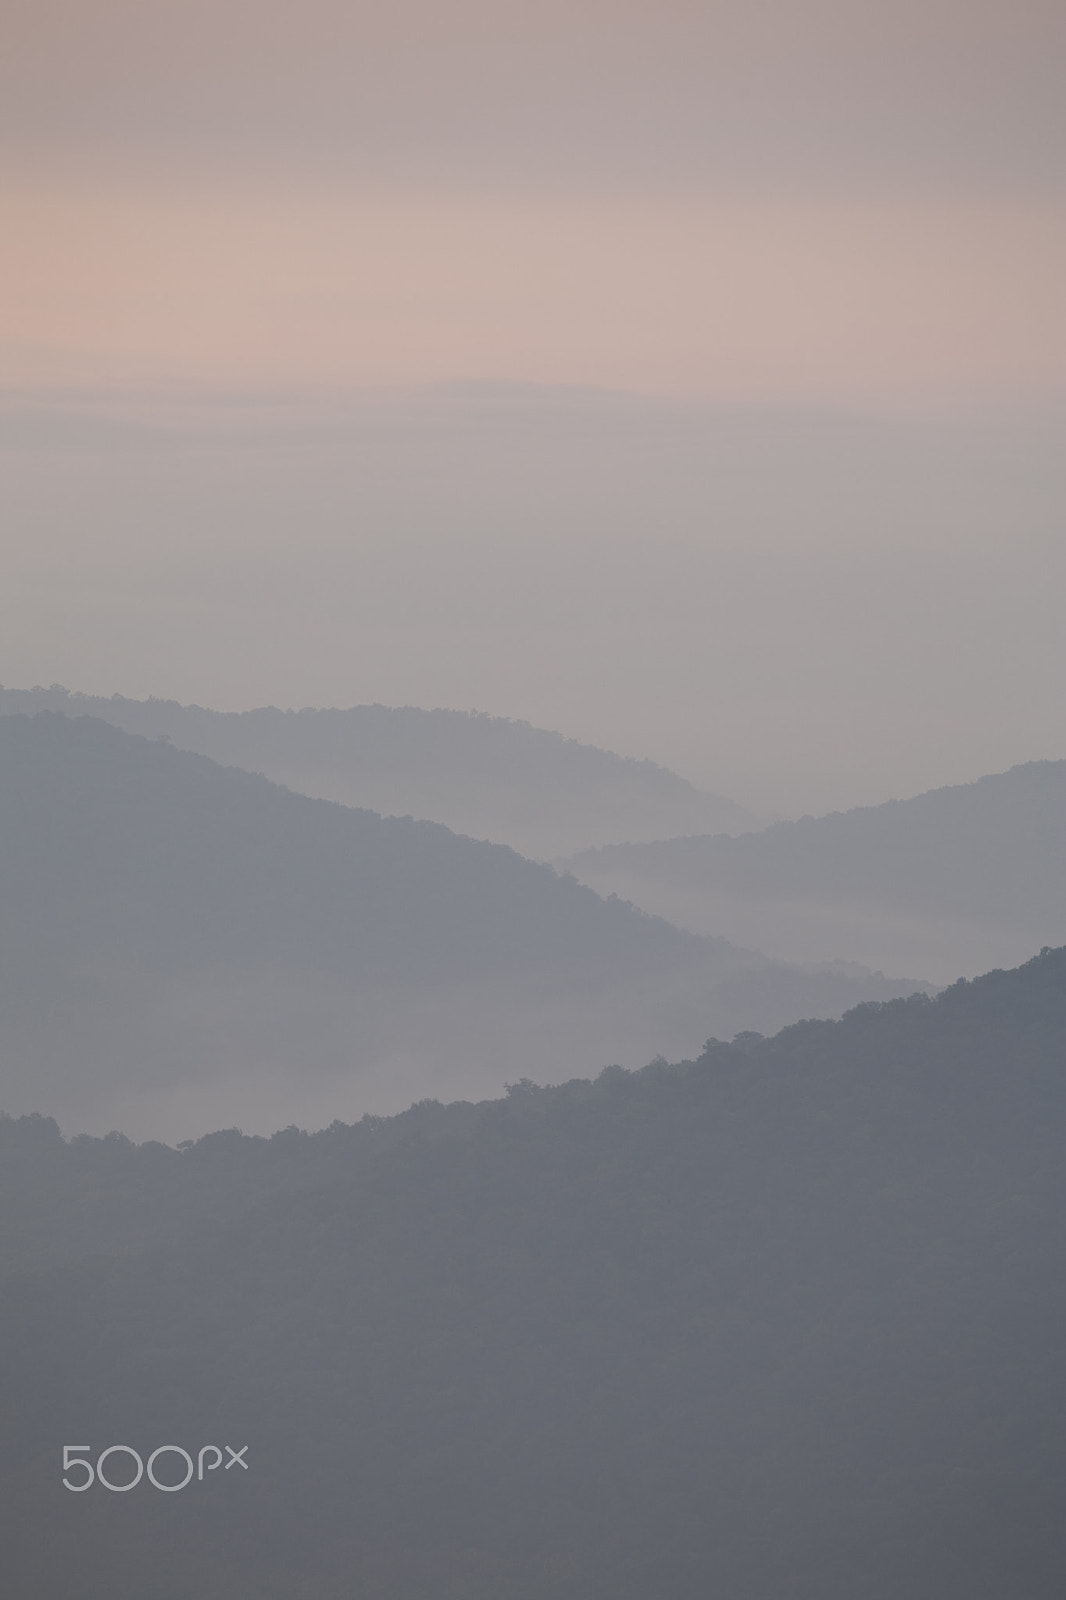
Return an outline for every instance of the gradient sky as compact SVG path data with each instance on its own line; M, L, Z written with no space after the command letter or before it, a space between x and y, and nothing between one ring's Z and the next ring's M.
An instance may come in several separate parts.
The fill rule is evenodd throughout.
M414 700L506 711L679 765L693 776L785 810L879 797L1061 750L1063 405L1066 394L1066 8L1053 0L521 3L345 4L332 0L7 0L0 26L0 322L3 681L174 695L219 704Z
M1066 337L1059 290L1066 268L1063 180L1066 157L1066 9L1052 0L934 0L697 4L684 0L487 4L427 0L373 7L334 0L6 0L0 56L0 168L5 246L1 357L10 383L189 381L407 383L460 378L586 384L731 397L908 400L1062 389L1066 375Z

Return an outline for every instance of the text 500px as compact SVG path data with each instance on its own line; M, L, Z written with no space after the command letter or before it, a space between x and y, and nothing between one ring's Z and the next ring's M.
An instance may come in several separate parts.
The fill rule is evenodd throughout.
M229 1458L224 1464L225 1472L238 1465L247 1472L246 1445L237 1450L229 1446L206 1445L200 1448L195 1459L182 1447L175 1445L161 1445L150 1454L146 1466L140 1454L130 1446L120 1444L107 1447L99 1453L94 1464L89 1458L90 1445L63 1445L63 1474L78 1473L74 1482L65 1474L61 1480L65 1488L76 1493L87 1491L95 1482L112 1492L123 1493L135 1488L144 1477L157 1490L170 1493L184 1489L195 1477L200 1480L223 1465L223 1449ZM128 1458L123 1461L116 1460L108 1467L109 1458ZM164 1468L163 1458L179 1458L168 1460ZM166 1481L175 1476L178 1481Z

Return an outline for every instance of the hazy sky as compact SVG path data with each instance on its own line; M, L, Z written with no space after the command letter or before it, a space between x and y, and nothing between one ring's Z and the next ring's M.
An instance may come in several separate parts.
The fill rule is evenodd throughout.
M1066 159L1066 9L1052 0L895 0L891 3L608 3L364 4L285 0L6 0L0 56L0 140L5 238L2 354L9 382L424 382L459 378L603 385L734 398L937 399L1064 387L1066 344L1060 289L1066 267L1063 179Z
M482 706L666 760L743 797L791 808L876 797L1062 750L1062 407L1066 391L1066 7L1051 0L735 3L340 4L340 0L7 0L0 25L0 352L4 569L0 678L233 703L380 700Z

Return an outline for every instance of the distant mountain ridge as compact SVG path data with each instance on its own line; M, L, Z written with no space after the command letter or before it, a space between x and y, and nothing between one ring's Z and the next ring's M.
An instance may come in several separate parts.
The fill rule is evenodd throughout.
M1036 947L1066 941L1066 761L1034 761L968 784L946 787L910 799L776 825L740 838L709 836L620 845L579 853L564 864L582 880L603 893L615 892L688 928L756 945L783 960L847 957L890 971L922 969L940 982L960 971L1014 962Z
M97 717L134 734L168 738L177 746L266 776L302 793L392 815L407 815L443 823L454 831L507 844L534 858L548 860L585 846L637 838L654 839L695 832L741 832L764 822L731 800L699 791L684 778L650 761L629 758L517 721L470 712L365 705L344 709L279 710L273 707L227 714L171 701L94 697L56 687L25 690L0 689L0 715L50 710Z
M0 1110L46 1110L79 1127L118 1126L179 1137L218 1123L311 1120L395 1108L425 1094L495 1092L536 1067L558 1077L609 1059L636 1066L660 1049L684 1052L712 1032L769 1031L801 1015L834 1015L862 999L887 998L915 987L851 970L805 971L681 931L501 847L455 835L437 824L385 817L292 793L259 777L94 720L47 713L0 718Z

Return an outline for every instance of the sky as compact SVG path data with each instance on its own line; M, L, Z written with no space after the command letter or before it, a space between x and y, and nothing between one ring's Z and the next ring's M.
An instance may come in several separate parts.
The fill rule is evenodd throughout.
M746 1L339 4L339 0L7 0L0 26L0 337L1 680L236 704L385 702L477 706L667 762L699 781L785 813L878 799L1065 751L1061 734L1066 280L1066 8L1047 0Z

